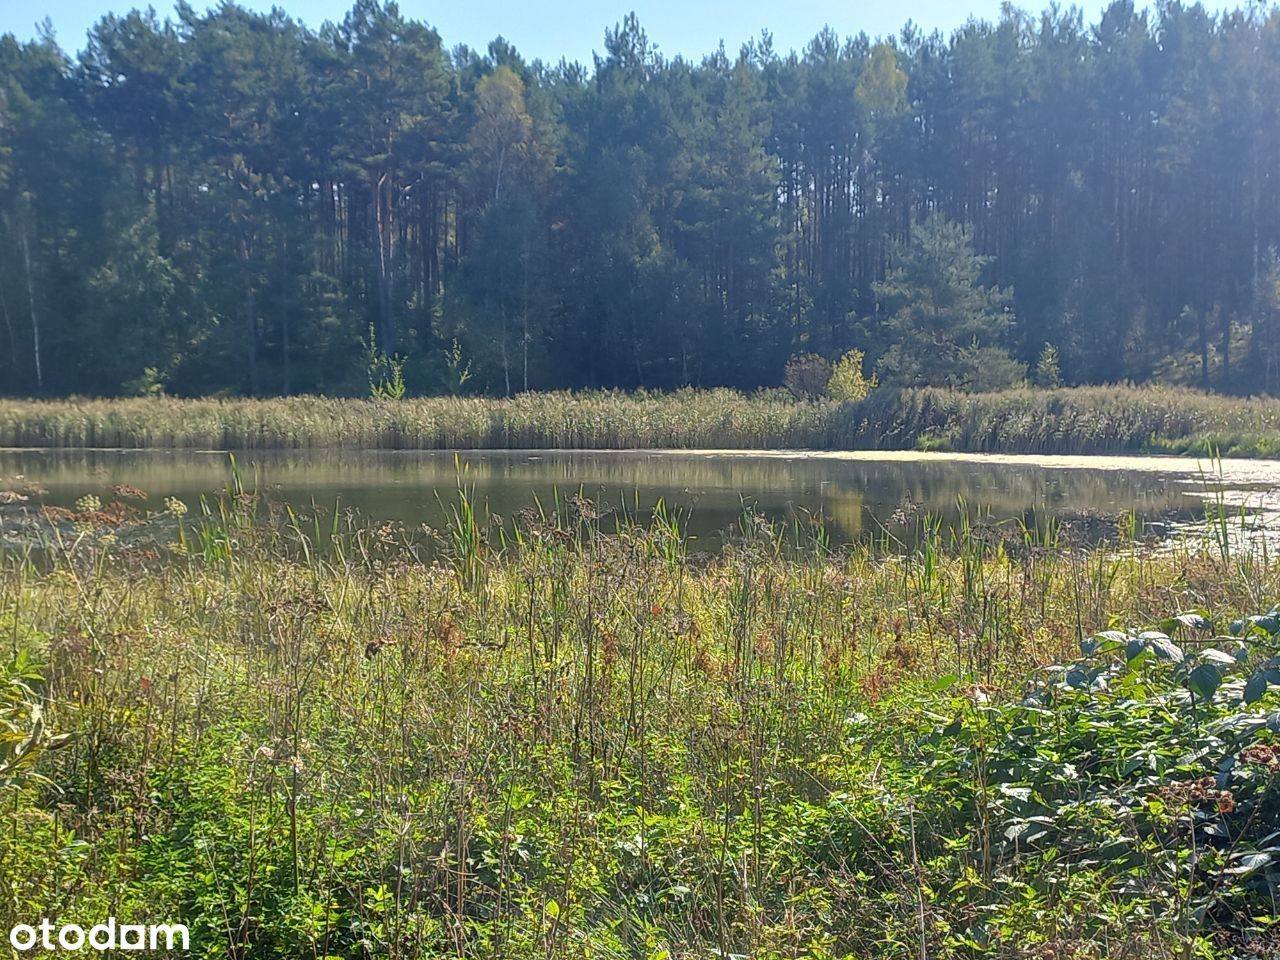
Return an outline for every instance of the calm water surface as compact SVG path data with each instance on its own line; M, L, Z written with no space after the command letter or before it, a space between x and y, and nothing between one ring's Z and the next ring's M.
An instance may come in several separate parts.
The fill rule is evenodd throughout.
M747 505L779 521L821 514L834 541L851 542L888 529L900 536L913 525L903 518L929 512L955 524L962 503L996 522L1036 524L1051 516L1099 531L1127 511L1156 524L1195 522L1204 517L1206 501L1224 500L1268 513L1279 509L1280 462L1228 460L1217 466L1180 458L1018 457L899 453L826 454L761 452L544 451L464 451L457 454L464 481L492 511L508 517L539 499L544 503L579 492L608 508L647 513L658 500L687 512L686 528L706 546L713 546ZM373 519L438 526L444 518L441 502L454 496L459 479L453 452L327 451L241 454L238 458L245 485L301 509L353 509ZM110 500L112 485L127 484L147 490L156 510L167 495L193 503L199 495L225 489L231 473L226 453L106 450L0 450L0 491L22 482L45 488L24 506L69 505L86 493Z

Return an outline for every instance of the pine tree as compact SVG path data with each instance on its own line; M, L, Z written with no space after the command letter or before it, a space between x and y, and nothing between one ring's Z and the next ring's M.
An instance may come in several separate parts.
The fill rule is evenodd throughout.
M934 385L965 389L998 389L1012 385L1025 376L1025 369L1011 359L1003 346L1012 322L1011 291L980 285L979 278L991 259L976 254L960 226L936 214L913 230L910 241L899 250L896 264L885 280L874 285L884 309L889 345L877 368L883 381L903 385Z
M1035 385L1044 389L1054 389L1059 388L1063 385L1063 381L1057 349L1050 343L1046 343L1039 356L1035 370Z

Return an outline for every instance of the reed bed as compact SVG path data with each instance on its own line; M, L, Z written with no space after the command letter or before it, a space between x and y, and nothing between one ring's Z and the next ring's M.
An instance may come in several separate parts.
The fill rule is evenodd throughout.
M607 534L593 503L575 499L504 519L479 515L463 489L431 543L402 528L286 512L267 523L256 497L234 485L229 498L138 520L156 547L109 523L110 505L51 519L30 549L0 562L0 632L11 647L9 704L39 704L44 751L29 770L0 770L0 925L48 915L87 925L106 915L189 924L196 957L764 958L1224 956L1267 932L1222 910L1226 889L1261 911L1241 884L1196 886L1192 841L1149 811L1116 811L1115 798L1153 794L1166 779L1216 763L1222 744L1181 760L1215 715L1203 704L1186 717L1160 686L1154 661L1133 668L1158 695L1152 730L1136 725L1145 688L1131 685L1115 715L1070 699L1102 695L1093 679L1061 696L1061 712L1021 703L1043 666L1077 657L1081 639L1107 627L1152 624L1172 610L1223 623L1280 595L1280 568L1263 554L1236 555L1211 539L1152 554L1130 544L1077 551L1025 530L997 536L967 527L948 538L924 519L918 549L902 554L873 544L832 554L819 527L782 530L745 514L722 555L691 560L678 517L665 511ZM1037 841L1036 804L1052 805L1068 840ZM1114 769L1133 770L1103 805L1092 798Z
M653 448L830 446L835 438L829 434L836 424L828 405L798 404L779 396L753 397L722 390L668 394L572 393L530 393L511 398L446 397L389 401L304 397L263 400L194 400L162 399L26 402L0 403L0 443L12 446L85 446L241 449L331 447L403 449L505 448Z
M966 394L937 390L877 390L863 403L797 402L779 390L750 396L724 390L653 393L540 393L507 398L447 397L386 401L300 397L261 400L153 398L116 400L0 401L0 445L42 447L154 447L220 449L384 448L388 449L533 448L933 449L980 452L1089 454L1094 453L1151 452L1252 457L1280 457L1280 399L1232 398L1157 387L1113 386Z
M1157 453L1264 458L1280 457L1280 399L1227 397L1187 390L1147 386L1099 386L1044 391L1028 389L984 394L966 394L935 390L874 393L853 415L861 420L858 438L870 444L972 452L1071 454Z

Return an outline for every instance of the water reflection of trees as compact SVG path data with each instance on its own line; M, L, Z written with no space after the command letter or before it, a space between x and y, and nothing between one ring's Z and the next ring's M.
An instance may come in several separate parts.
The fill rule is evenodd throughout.
M838 539L854 539L903 513L932 513L954 523L962 499L968 510L1002 519L1136 511L1140 516L1193 515L1200 500L1178 480L1149 472L1055 468L1019 464L937 460L886 461L615 452L481 452L461 454L462 474L458 474L452 453L322 451L314 453L253 454L239 461L246 483L295 502L348 505L380 518L435 523L441 518L437 492L447 497L462 477L494 511L509 514L529 505L535 495L548 502L554 494L581 491L607 505L647 512L660 496L668 505L691 509L693 532L706 537L732 523L745 502L778 519L821 513ZM153 500L167 495L190 496L222 487L230 475L225 454L73 450L0 453L0 478L23 474L49 488L46 502L59 502L125 482L153 492Z

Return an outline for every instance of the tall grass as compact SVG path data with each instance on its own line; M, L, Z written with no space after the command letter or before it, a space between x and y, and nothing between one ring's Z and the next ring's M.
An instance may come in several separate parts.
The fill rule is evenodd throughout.
M748 396L725 390L654 393L530 393L507 399L449 397L390 401L304 397L264 400L228 399L165 399L29 401L0 401L0 445L48 447L159 447L241 449L332 447L406 449L500 448L682 448L941 449L957 451L1025 453L1081 453L1158 452L1263 457L1280 456L1280 400L1228 398L1175 389L1119 386L966 395L938 390L878 390L860 404L794 402L779 392Z
M0 444L15 446L89 446L230 449L329 447L407 449L499 448L648 448L829 446L834 442L831 406L794 403L782 397L752 397L722 390L671 394L569 393L524 394L510 399L451 397L389 401L304 397L268 400L109 400L0 403Z
M1280 570L1266 559L1193 544L1153 556L1127 545L1082 552L1057 549L1051 530L990 539L975 525L951 535L922 520L919 549L905 554L873 544L833 554L818 528L780 529L746 514L723 555L691 561L678 514L666 510L607 534L591 503L577 499L534 506L518 519L484 517L462 488L433 562L404 529L286 516L268 524L251 492L151 520L168 556L136 548L122 532L54 528L43 550L0 558L0 634L22 655L50 728L71 741L39 755L39 776L0 784L0 926L48 915L87 926L104 916L188 922L198 957L393 958L954 957L989 956L1213 956L1209 934L1241 924L1178 908L1198 901L1156 855L1192 849L1185 839L1153 837L1087 792L1135 752L1122 796L1156 789L1141 775L1200 763L1183 728L1113 745L1104 722L1086 712L1068 721L1033 705L1006 727L994 704L1019 704L1038 667L1073 656L1082 637L1114 625L1145 625L1167 612L1197 608L1224 622L1280 593ZM1065 787L1064 836L1098 838L1096 856L1009 841L1007 820L1040 796L1005 767L1036 759ZM1172 716L1175 701L1160 693L1156 719ZM1147 688L1125 687L1126 714Z
M985 394L967 394L936 390L877 392L851 414L859 419L858 438L869 445L980 452L1082 454L1139 452L1250 457L1280 457L1280 398L1228 398L1189 390L1144 386L1101 386L1044 391L1027 389Z

